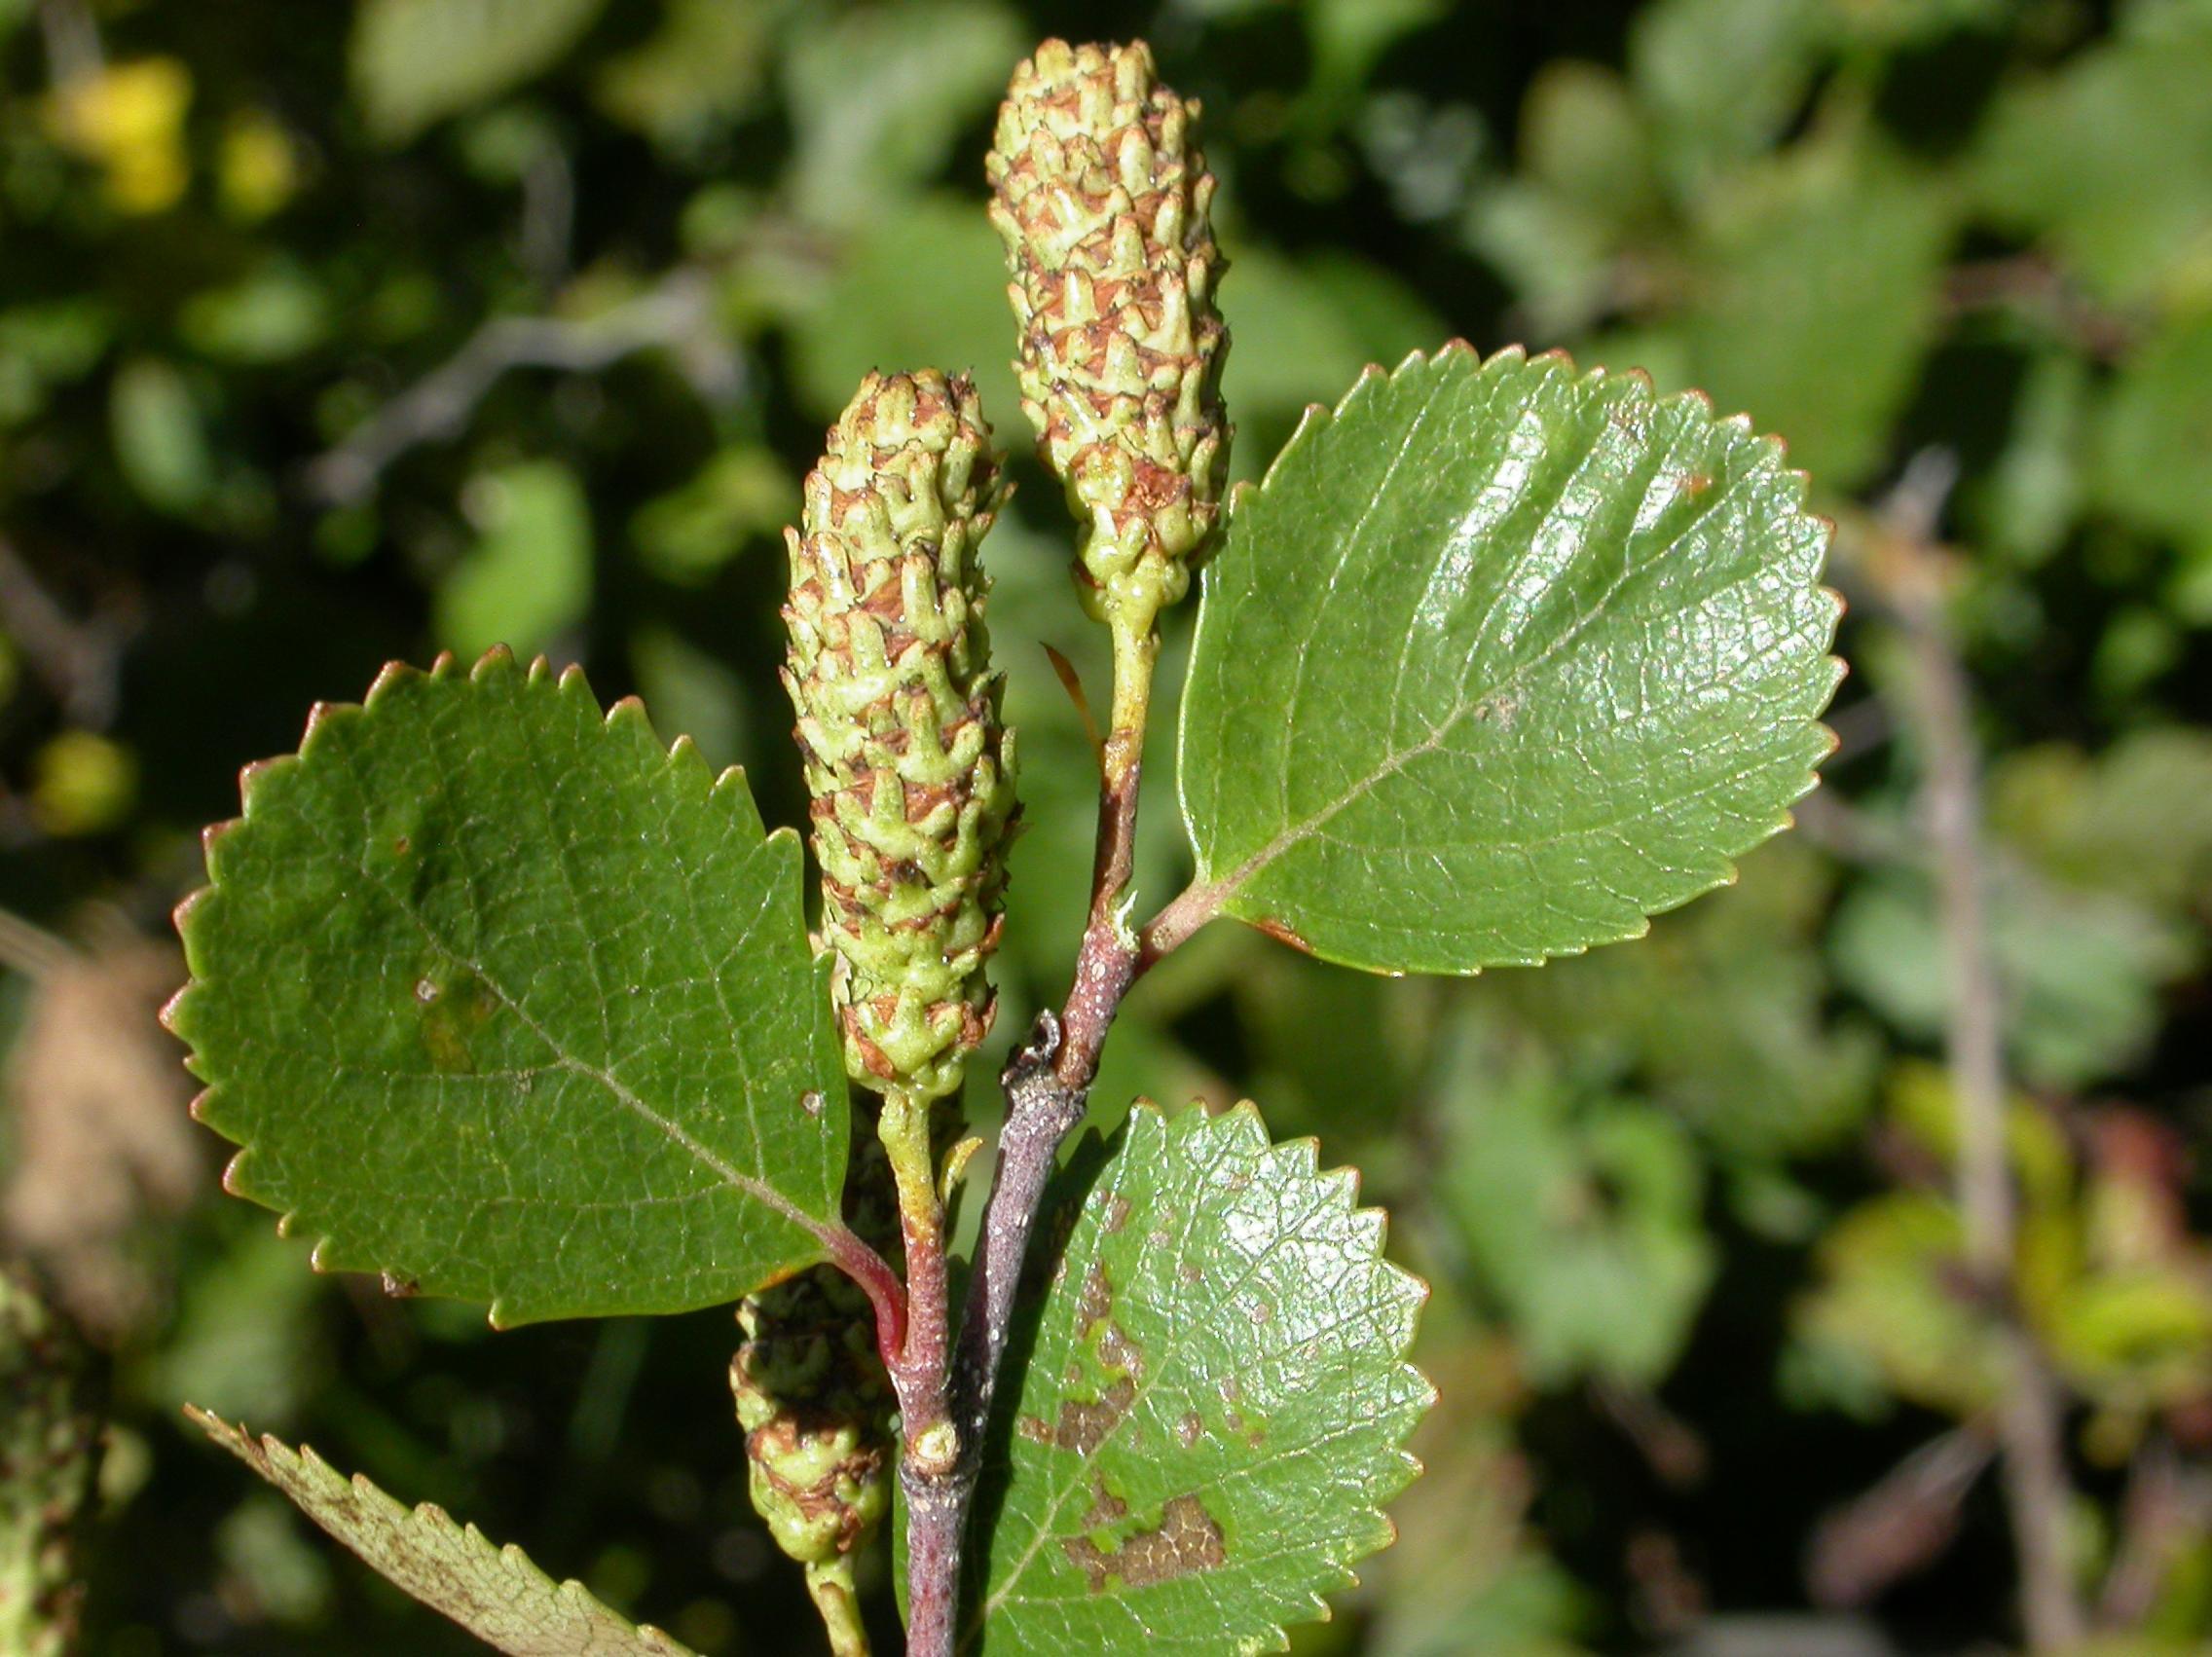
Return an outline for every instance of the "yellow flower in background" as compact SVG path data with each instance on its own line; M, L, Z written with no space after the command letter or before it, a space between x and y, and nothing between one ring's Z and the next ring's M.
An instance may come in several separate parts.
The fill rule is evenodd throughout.
M119 212L149 215L170 207L183 196L191 174L183 140L183 124L193 93L192 75L182 62L171 57L154 57L114 65L55 89L45 113L48 130L56 143L104 168L108 198Z
M69 729L55 736L39 750L34 759L30 803L37 826L51 835L68 837L102 832L119 826L129 816L136 798L137 763L130 751L113 740L89 731Z
M300 159L295 143L283 124L264 110L248 109L236 112L226 124L217 168L218 188L225 212L236 221L255 223L281 210L297 193L300 181Z

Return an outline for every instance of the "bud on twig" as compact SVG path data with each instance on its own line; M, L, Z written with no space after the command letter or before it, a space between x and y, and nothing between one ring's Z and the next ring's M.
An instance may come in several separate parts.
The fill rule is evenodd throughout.
M787 532L792 563L787 674L813 803L813 839L824 881L823 934L839 958L837 985L849 1072L868 1086L924 1101L956 1091L967 1053L988 1033L995 1005L982 969L999 937L1005 840L1014 813L1013 738L999 719L1000 678L989 672L978 545L1004 494L973 384L932 372L868 377L828 438L826 455L805 485L804 533Z
M1213 296L1222 268L1207 217L1214 182L1191 137L1199 107L1160 83L1148 46L1072 47L1055 39L1017 69L1001 111L988 171L995 193L991 215L1007 245L1021 347L1016 366L1043 460L1062 479L1085 529L1081 554L1087 604L1096 617L1141 637L1158 611L1188 589L1187 560L1215 523L1229 435L1217 389L1227 337Z

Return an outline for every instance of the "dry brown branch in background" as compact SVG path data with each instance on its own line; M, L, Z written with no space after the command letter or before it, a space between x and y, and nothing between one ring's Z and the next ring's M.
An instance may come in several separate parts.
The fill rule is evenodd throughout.
M51 1278L57 1301L92 1339L109 1344L127 1335L154 1307L161 1286L147 1255L147 1227L184 1211L205 1186L204 1159L187 1113L192 1088L171 1041L157 1024L158 1008L182 978L183 965L174 946L129 935L102 939L86 951L63 946L35 971L27 1014L1 1080L13 1162L0 1200L0 1231L10 1248L34 1260Z

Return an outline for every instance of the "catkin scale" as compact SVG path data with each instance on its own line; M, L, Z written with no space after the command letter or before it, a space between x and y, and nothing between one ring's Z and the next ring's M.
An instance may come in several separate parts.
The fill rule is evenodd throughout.
M1082 526L1078 580L1092 615L1140 637L1188 589L1188 561L1216 522L1230 435L1218 390L1227 339L1213 292L1223 268L1208 219L1214 181L1192 138L1198 106L1160 83L1149 47L1080 46L1053 40L1016 69L999 116L987 171L995 193L990 213L1007 248L1020 346L1015 366L1042 460L1062 481Z

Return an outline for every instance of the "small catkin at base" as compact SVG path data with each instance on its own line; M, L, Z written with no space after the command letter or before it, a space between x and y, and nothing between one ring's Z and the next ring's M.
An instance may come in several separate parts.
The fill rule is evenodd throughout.
M896 1445L893 1392L876 1346L871 1307L865 1293L837 1269L824 1264L742 1301L737 1317L745 1336L731 1366L730 1379L749 1461L750 1496L780 1549L805 1567L807 1582L838 1657L863 1657L868 1648L860 1617L855 1561L889 1512ZM844 1204L849 1225L871 1245L895 1250L898 1226L886 1152L871 1136L856 1139Z

